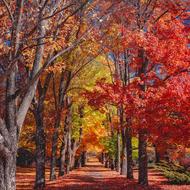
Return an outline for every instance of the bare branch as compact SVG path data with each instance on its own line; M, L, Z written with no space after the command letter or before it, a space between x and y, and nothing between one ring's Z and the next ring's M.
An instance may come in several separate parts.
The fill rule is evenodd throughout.
M2 0L2 1L4 4L8 12L10 18L12 22L13 23L14 23L14 19L13 15L11 11L11 9L9 5L6 0Z
M51 18L56 15L65 10L73 5L76 5L72 3L70 4L63 7L63 8L49 16L42 18L42 20L50 19Z
M159 21L160 18L164 16L164 15L168 13L169 10L167 10L163 12L154 22L155 24L158 20Z

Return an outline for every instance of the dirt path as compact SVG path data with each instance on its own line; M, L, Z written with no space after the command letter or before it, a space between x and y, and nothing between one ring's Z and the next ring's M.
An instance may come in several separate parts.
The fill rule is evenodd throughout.
M91 159L85 167L75 170L73 170L70 174L63 177L59 177L56 181L51 182L47 181L46 190L190 190L190 186L178 186L168 185L166 179L158 172L154 170L149 170L149 179L150 183L149 187L144 187L137 185L137 171L134 171L135 180L128 180L123 176L120 175L116 172L106 168L100 163L99 163L97 159ZM22 169L20 168L17 173L17 190L29 190L33 188L35 173L33 168L29 169L27 172L23 173ZM47 180L49 175L49 171L47 168Z

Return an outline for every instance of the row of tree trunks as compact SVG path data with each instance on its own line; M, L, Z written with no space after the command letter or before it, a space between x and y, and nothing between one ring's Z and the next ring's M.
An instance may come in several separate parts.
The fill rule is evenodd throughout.
M71 121L71 104L70 99L68 96L65 101L65 105L67 109L67 112L65 117L64 128L64 132L62 140L62 143L60 151L60 159L59 175L61 176L65 174L69 173L70 160L71 154L71 133L70 135L71 131L70 127Z
M71 77L71 72L69 71L65 71L63 70L61 74L61 77L59 87L58 102L57 100L54 101L59 103L56 106L56 118L54 128L55 130L52 139L52 144L51 159L50 176L50 180L55 180L56 178L56 170L55 172L57 158L57 154L58 138L58 131L60 126L61 118L61 113L64 107L64 100L66 93L67 90L70 83ZM54 98L56 99L56 97ZM55 93L56 95L56 92Z
M58 52L47 61L47 64L42 64L46 56L44 53L44 47L46 39L46 31L49 25L49 20L48 16L52 17L52 15L57 9L63 1L57 1L53 3L47 3L48 1L44 0L36 3L31 1L31 8L32 12L22 11L27 9L30 4L24 0L17 0L9 2L3 1L2 0L1 7L5 5L5 9L10 15L10 25L7 29L10 35L8 39L9 45L5 43L4 45L10 47L9 51L4 53L6 58L5 63L7 69L1 77L6 80L6 101L4 105L4 113L0 120L0 190L15 190L16 188L15 176L16 168L16 155L20 132L22 128L26 115L36 92L36 88L40 77L45 68L47 68L59 55L63 55L63 53L67 52L72 48L66 47L65 51ZM43 121L43 114L39 112L44 109L42 107L38 107L35 113L40 113L36 118L36 142L37 146L36 153L36 171L37 169L36 178L36 188L43 187L45 183L44 172L44 167L45 153L44 149L45 145L45 139ZM27 66L25 62L24 53L25 49L34 50L35 47L35 55L30 57L32 66L31 71L27 70L23 73L23 69ZM28 16L33 13L35 26L32 30L32 32L28 30ZM19 84L19 78L24 73L24 82L25 87L22 90ZM79 9L78 5L72 14L72 16L82 9L86 3L84 3ZM61 29L58 27L52 27L51 35ZM28 39L33 39L31 44L35 44L34 46L28 43ZM63 13L57 12L61 14L60 19ZM43 18L46 14L46 19ZM32 59L34 56L34 62ZM22 71L19 71L21 67ZM6 12L2 11L6 14Z
M133 171L132 144L132 131L130 123L130 120L127 121L128 125L126 128L121 128L121 135L119 131L117 133L117 145L116 166L115 164L115 160L114 158L109 156L109 155L102 152L101 159L100 159L103 165L104 163L106 168L116 169L116 171L121 172L122 175L126 175L128 180L129 179L133 179ZM138 171L139 175L138 180L139 184L144 185L148 185L148 169L147 148L147 138L146 129L143 129L139 130L139 144L138 148L139 154L139 169ZM122 138L122 150L120 150L121 146L120 139L120 135ZM121 157L121 161L120 163L120 159ZM119 154L122 153L122 155Z
M46 91L47 93L46 84L48 87L50 80L46 81L47 80L51 78L52 74L48 74L46 78L44 86L44 89L40 89L43 91L41 92L40 93L38 89L39 95L39 103L37 103L42 105L40 106L39 104L35 111L39 114L35 114L37 127L36 128L36 180L35 184L36 189L40 188L45 186L45 135L43 123L43 111L42 107L45 99ZM56 178L55 171L57 157L56 156L57 151L58 131L60 125L61 117L61 111L63 107L63 103L65 94L70 82L71 72L69 71L63 71L61 77L59 92L58 105L55 105L56 109L56 121L54 126L55 130L55 132L52 139L52 147L51 166L50 179L53 179L52 180ZM43 36L45 36L45 26L49 23L46 20L39 18L39 33L40 39L39 37L38 43L41 45L37 46L42 49L44 46L43 47L44 41ZM61 2L62 1L57 1L57 2L53 4L53 8L49 10L50 15L52 15ZM57 22L56 30L53 35L53 37L54 41L57 37L59 32L60 32L59 27L60 22ZM49 58L53 56L55 54L54 50L51 51L49 55L47 60L45 61L49 61ZM42 13L41 11L39 16L43 17L43 11ZM53 62L49 64L51 65L55 64ZM55 100L55 104L57 104L57 100ZM41 110L41 114L39 111L37 110ZM55 88L54 89L56 92Z
M65 100L65 107L67 108L67 112L65 118L64 128L64 132L62 141L62 145L60 151L60 162L59 175L62 175L67 174L74 168L83 166L86 164L87 156L86 157L87 153L86 151L81 152L81 153L78 159L76 159L76 153L80 145L82 136L82 129L80 126L79 133L79 138L78 140L74 139L71 139L72 129L71 131L72 113L71 107L72 103L71 100L68 96ZM79 115L82 120L83 117L83 107L79 106Z

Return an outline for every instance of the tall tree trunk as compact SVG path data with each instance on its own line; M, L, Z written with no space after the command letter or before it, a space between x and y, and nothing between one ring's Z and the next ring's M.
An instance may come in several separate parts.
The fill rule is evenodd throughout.
M43 121L44 115L44 103L46 95L51 78L53 75L53 73L48 73L45 79L44 86L42 87L40 82L39 80L38 87L38 100L37 100L34 98L36 100L34 104L33 103L34 108L33 112L34 114L36 125L36 172L35 189L43 189L41 188L45 187L45 165L46 147L46 143L45 130Z
M127 149L126 147L127 151L127 178L129 179L133 179L133 166L132 151L132 138L131 129L129 126L126 130L126 145Z
M16 172L16 152L10 152L5 156L7 157L0 157L0 189L3 190L15 190L16 188L15 174Z
M35 185L35 189L41 189L45 187L45 150L46 146L45 132L43 122L43 105L39 105L35 113L36 127L36 174Z
M139 184L144 185L148 185L148 170L147 153L147 136L144 130L140 130L139 133L139 145L138 149L139 153L139 171L138 169L139 175L138 180Z
M4 179L0 179L0 180L4 181L5 187L1 186L0 189L2 188L2 190L12 190L16 189L15 177L16 169L16 161L17 145L17 141L18 133L17 135L16 115L16 102L14 97L13 99L15 92L15 83L16 85L15 76L16 72L15 71L16 67L11 73L9 78L7 81L7 96L6 103L7 107L6 114L6 127L9 133L9 137L10 143L6 154L4 154L4 157L0 158L2 162L0 162L0 167L2 174L2 178L4 175ZM1 146L1 142L0 144Z
M126 140L126 130L124 127L122 130L122 161L121 165L122 163L121 168L121 175L125 175L126 177L127 173L127 155Z
M56 120L55 127L54 125L55 130L53 134L52 143L51 159L50 174L50 180L55 180L56 178L56 170L57 154L58 138L58 131L60 123L60 121L61 117L60 112L57 112L56 116Z
M15 179L16 171L16 164L17 142L18 135L17 122L17 117L16 119L17 111L17 107L15 94L16 90L16 79L17 67L17 63L14 63L14 65L11 71L9 76L7 76L6 87L6 101L5 106L6 104L5 114L5 118L3 121L0 117L0 189L3 190L15 190L16 188L16 183ZM15 18L15 22L13 23L11 45L11 49L14 51L10 51L9 58L9 62L17 56L19 50L20 44L20 34L22 23L22 13L21 9L22 9L24 4L24 0L20 1L18 1L17 0L14 14Z
M138 149L139 153L139 176L138 180L139 184L144 185L148 185L148 171L147 148L147 133L146 129L140 129L139 132L139 145ZM143 60L142 62L142 66L139 70L139 75L144 74L146 77L148 65L149 63L147 58L143 49L142 49L140 50L139 51L139 57ZM146 79L141 87L143 92L146 92L146 87L147 89L146 83ZM142 99L143 101L143 97L141 97ZM142 79L141 79L142 81L144 80Z
M15 94L16 90L16 66L14 66L7 80L6 87L6 100L5 121L1 120L0 127L0 139L0 189L5 190L15 190L16 188L15 176L16 172L16 163L17 145L17 141L18 135L16 119L17 110Z
M69 127L68 136L67 145L66 160L65 159L66 169L66 174L69 174L70 170L71 160L71 134L70 125Z
M61 77L59 87L59 92L58 105L56 105L56 119L54 127L55 130L52 139L52 147L51 158L50 175L50 180L55 180L56 178L56 172L55 172L57 156L57 152L58 136L58 131L60 126L61 118L61 112L64 106L64 101L65 95L70 83L71 79L71 71L65 71L63 70L61 74ZM53 93L56 94L56 92ZM57 100L54 101L57 102Z
M118 129L117 138L117 161L116 159L117 163L116 171L120 173L121 171L121 153L120 155L121 151L121 145L120 136L120 132Z
M71 159L71 170L74 169L75 165L75 160L76 152L78 148L78 141L74 140L73 139L71 145L72 143L71 148L72 148Z
M65 162L66 152L67 138L62 139L65 141L63 142L62 143L60 151L60 161L59 172L59 176L63 176L65 173Z
M65 118L64 127L64 131L62 143L60 155L60 160L59 175L64 175L65 173L68 174L70 169L71 155L71 126L70 128L71 120L71 102L69 97L67 97L65 101L65 105L67 109L67 112ZM65 171L65 167L66 165L66 169Z

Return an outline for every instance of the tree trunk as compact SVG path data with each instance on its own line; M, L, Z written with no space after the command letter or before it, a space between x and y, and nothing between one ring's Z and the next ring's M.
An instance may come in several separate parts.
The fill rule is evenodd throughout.
M111 170L114 170L115 168L115 162L114 155L110 160L110 166Z
M81 164L83 168L86 164L87 160L87 152L85 151L83 151L81 157Z
M155 151L155 163L159 163L160 161L160 154L158 150L157 145L154 145Z
M60 117L60 112L57 113L56 121L54 129L55 127L55 129L52 140L52 146L51 159L50 174L50 180L55 180L56 178L56 166L57 156L57 152L58 136L58 129L60 124L60 120L61 116Z
M105 164L105 154L106 153L102 152L101 157L101 163L104 164Z
M64 175L65 173L68 174L70 170L71 154L71 129L70 125L71 121L71 102L68 96L65 101L65 104L68 111L67 112L64 123L64 131L62 143L60 155L60 160L59 175ZM66 165L66 169L65 171L65 167Z
M16 172L16 151L14 151L14 152L10 154L3 158L2 156L0 159L0 189L3 190L15 190L16 188L15 174Z
M81 162L82 158L82 156L81 153L78 159L78 168L81 168L82 166L82 160Z
M65 139L64 137L64 143L63 141L61 146L60 153L60 161L59 172L59 176L63 176L65 173L65 162L66 150L67 138Z
M116 171L120 173L121 171L121 153L120 155L121 151L120 149L121 149L120 134L120 133L118 130L117 137L117 164Z
M61 74L61 77L59 87L59 95L58 104L56 108L56 119L54 127L55 130L53 135L52 142L52 148L51 159L50 176L50 180L55 180L56 178L56 172L55 172L57 156L57 152L58 136L58 130L60 126L61 118L61 112L64 106L64 100L66 91L68 88L70 83L71 77L71 71L65 71L63 70ZM54 101L57 102L57 101L58 100ZM54 93L56 93L55 91Z
M71 136L70 125L69 127L68 136L67 145L66 160L65 159L66 169L66 174L69 174L70 170L71 158Z
M108 168L109 166L109 158L107 153L105 153L105 168Z
M121 171L121 175L125 175L126 177L127 173L127 156L126 141L126 129L124 129L126 128L122 129L122 160Z
M148 170L147 153L147 137L146 133L142 130L140 130L139 133L139 148L138 146L139 154L139 172L138 170L139 174L138 179L139 184L144 185L148 185Z
M72 147L71 160L71 170L74 169L75 165L75 160L76 152L78 148L78 145L77 147L78 142L76 140L72 140Z
M16 119L17 109L15 96L16 86L16 67L15 65L13 69L10 74L10 75L7 80L6 87L6 101L5 120L0 119L0 189L3 190L15 190L16 188L15 176L16 172L16 163L17 145L17 141L18 135Z
M132 138L131 129L129 126L126 130L126 145L127 149L126 147L127 151L127 178L129 179L133 179L133 166L132 151Z
M45 155L46 143L44 127L43 122L43 110L42 105L39 105L35 114L36 126L36 176L35 185L35 189L41 189L45 187Z
M140 129L139 132L139 145L138 149L139 153L139 173L138 180L139 184L144 185L148 185L148 171L147 148L147 134L146 129ZM143 48L139 50L139 57L143 60L142 62L142 66L139 70L139 77L142 74L144 74L145 77L147 73L148 64L149 64L147 57L146 57L144 49ZM146 79L141 87L143 92L146 92ZM141 97L143 101L143 99L145 98ZM141 79L142 81L144 80L142 79Z

